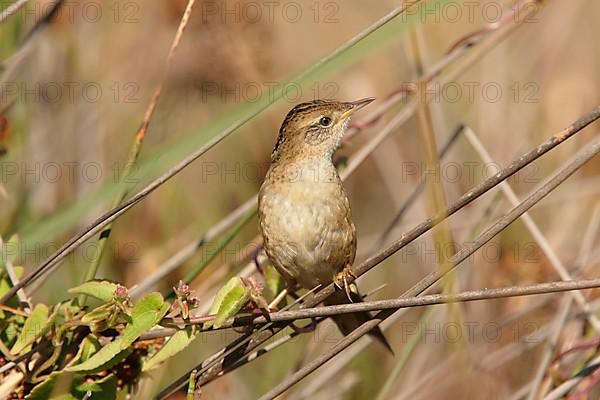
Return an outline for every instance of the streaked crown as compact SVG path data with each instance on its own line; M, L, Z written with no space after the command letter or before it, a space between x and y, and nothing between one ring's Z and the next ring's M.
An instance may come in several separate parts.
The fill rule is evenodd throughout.
M288 112L281 126L277 140L271 156L272 162L276 162L283 156L289 156L313 154L331 157L334 151L338 148L353 112L372 102L375 98L366 98L357 101L349 102L343 102L323 100L319 100L298 104Z

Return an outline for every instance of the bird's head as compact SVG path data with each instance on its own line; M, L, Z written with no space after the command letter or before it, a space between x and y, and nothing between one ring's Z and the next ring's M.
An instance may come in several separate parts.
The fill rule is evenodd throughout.
M279 135L271 156L273 163L283 157L293 157L297 155L306 157L312 155L327 157L331 157L340 144L352 114L358 110L372 102L375 98L366 98L355 101L345 102L317 100L296 105L286 116L280 129Z

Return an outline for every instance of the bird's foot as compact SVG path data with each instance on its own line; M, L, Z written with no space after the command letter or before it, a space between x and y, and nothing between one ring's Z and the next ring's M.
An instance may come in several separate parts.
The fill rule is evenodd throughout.
M277 306L283 301L290 291L290 287L287 287L281 291L268 305L267 311L269 312L273 312L278 310Z
M343 270L334 276L333 281L336 287L340 289L340 290L344 290L350 302L353 302L352 298L351 293L350 283L348 282L348 278L357 279L357 276L350 270L350 265L346 265Z
M287 295L289 295L297 300L298 297L295 292L297 288L297 284L294 282L287 282L286 284L287 286L279 293L277 295L271 302L268 306L268 311L271 312L278 311L278 305L285 299Z

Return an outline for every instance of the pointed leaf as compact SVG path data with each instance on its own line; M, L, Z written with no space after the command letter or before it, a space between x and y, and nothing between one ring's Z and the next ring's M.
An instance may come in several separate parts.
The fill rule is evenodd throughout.
M81 322L85 324L93 324L98 322L104 320L108 319L115 311L114 304L104 304L99 306L87 313L81 318Z
M79 394L78 398L82 398L88 391L92 393L90 400L111 400L117 398L117 385L118 381L116 376L113 373L103 378L92 382L88 382L84 381L83 383L76 387L75 391Z
M70 380L72 384L80 384L83 380L83 376L67 374L62 371L54 371L42 382L34 387L33 389L25 398L29 400L49 400L47 399L56 400L76 400L77 398L71 393L66 391L70 386L64 387L63 382L68 384Z
M88 391L92 392L90 399L97 400L109 400L117 398L117 379L115 375L111 374L91 382L87 382L84 375L80 374L73 374L61 371L55 371L49 375L47 379L33 388L33 389L25 399L32 400L78 400L84 397Z
M197 330L193 330L193 327L189 327L185 329L177 331L165 344L154 356L144 363L142 371L145 372L155 368L164 361L185 349L197 336Z
M72 294L81 294L91 296L105 302L109 302L113 300L115 291L118 285L112 282L104 280L93 280L84 283L76 287L69 289L68 292Z
M96 337L92 335L88 335L81 343L78 350L77 354L73 358L66 366L71 366L85 361L102 348L102 346Z
M119 338L105 346L101 349L89 359L78 365L68 367L66 370L74 372L86 372L88 373L100 371L115 363L115 360L120 360L127 356L127 351L131 344L142 334L147 331L159 322L166 313L170 306L169 303L164 302L162 296L158 293L151 293L140 300L133 310L131 316L131 321L126 327L123 333Z
M44 326L45 326L48 320L49 308L45 305L41 303L36 305L30 316L26 320L22 330L16 342L11 350L11 354L19 354L26 348L42 335Z
M208 327L213 326L217 328L221 327L227 320L237 314L251 298L250 290L239 277L234 277L229 280L226 285L219 290L211 307L210 314L216 314L216 317L214 321L205 322L204 327Z

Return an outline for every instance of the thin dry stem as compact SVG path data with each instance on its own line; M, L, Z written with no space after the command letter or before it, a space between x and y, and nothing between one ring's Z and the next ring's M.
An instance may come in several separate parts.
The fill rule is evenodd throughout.
M0 13L0 23L4 22L7 19L14 14L27 3L28 0L16 0L16 1L8 6L5 10Z

